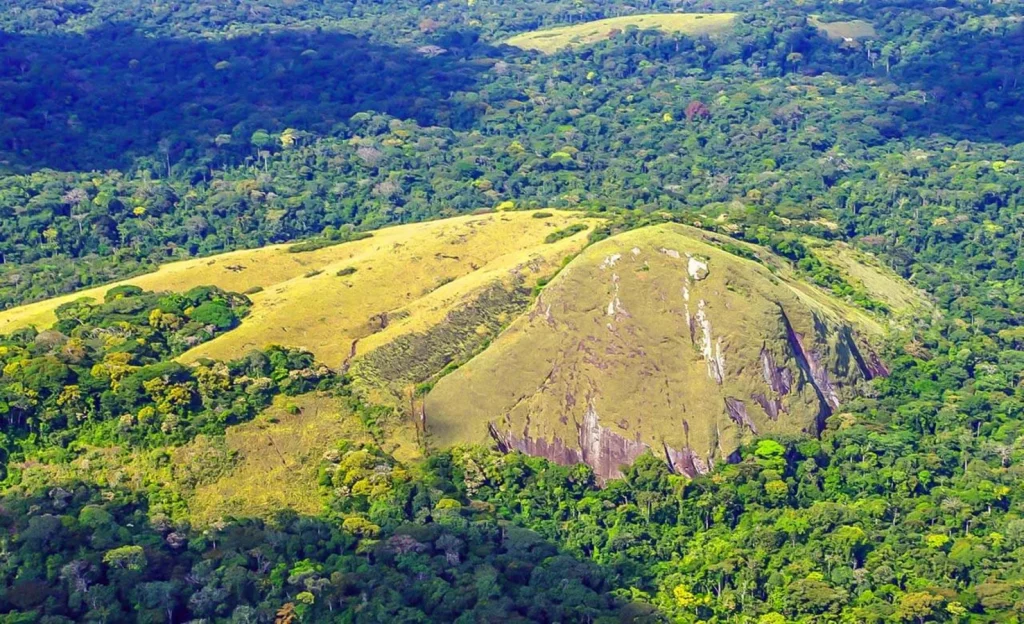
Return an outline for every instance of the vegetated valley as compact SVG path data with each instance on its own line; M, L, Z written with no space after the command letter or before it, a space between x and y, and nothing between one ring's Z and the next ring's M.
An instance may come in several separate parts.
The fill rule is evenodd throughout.
M834 622L1019 622L1024 609L1024 12L1017 3L921 0L665 2L480 0L429 4L401 0L172 2L11 0L0 9L0 617L5 622L729 622L767 624Z

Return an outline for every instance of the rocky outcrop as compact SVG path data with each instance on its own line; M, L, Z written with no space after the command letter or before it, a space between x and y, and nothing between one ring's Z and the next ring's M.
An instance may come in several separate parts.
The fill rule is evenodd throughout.
M695 454L691 448L687 446L680 450L675 450L666 443L663 443L666 461L672 471L678 474L683 474L690 477L695 477L703 474L707 474L714 466L713 461L706 461Z
M567 465L585 463L593 467L596 475L601 479L613 478L621 476L621 467L630 465L642 454L650 448L640 440L630 440L602 426L599 422L596 410L592 404L588 404L582 422L577 424L576 446L569 446L560 438L556 436L550 442L542 438L531 438L527 432L519 437L510 431L501 432L494 423L488 423L488 429L491 436L497 443L500 450L507 452L514 449L530 455L545 457L560 464Z
M823 365L817 353L807 347L804 335L795 331L784 308L780 305L780 314L786 328L787 339L795 354L797 363L801 370L808 375L816 392L823 403L823 407L829 412L840 404L837 390L830 378L829 372Z
M763 377L770 390L780 396L788 395L793 385L793 376L791 370L783 366L778 365L773 355L763 343L760 353L760 359L763 371Z
M693 476L735 456L736 449L757 435L820 431L825 419L859 383L886 372L855 325L844 316L846 308L795 279L781 263L773 271L728 253L691 234L686 227L672 225L635 230L595 244L569 264L546 288L530 313L521 316L486 351L438 382L427 398L429 440L438 445L491 438L501 449L539 455L563 464L587 463L601 480L621 476L621 469L646 451L662 455L675 472Z
M760 405L767 415L773 421L777 421L780 415L787 412L786 407L781 398L769 398L762 392L753 392L750 397L759 405Z
M730 418L738 425L747 427L754 434L758 433L756 425L748 414L745 405L741 400L731 397L725 397L726 410Z

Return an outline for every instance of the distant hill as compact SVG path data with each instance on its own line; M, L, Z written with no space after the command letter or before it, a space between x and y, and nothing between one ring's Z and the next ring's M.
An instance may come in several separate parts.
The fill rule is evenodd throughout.
M667 32L694 35L718 33L728 29L736 17L737 13L667 13L663 14L644 14L609 18L561 27L532 31L514 36L507 40L508 44L519 48L551 53L565 48L586 45L609 38L614 32L624 30L630 26Z

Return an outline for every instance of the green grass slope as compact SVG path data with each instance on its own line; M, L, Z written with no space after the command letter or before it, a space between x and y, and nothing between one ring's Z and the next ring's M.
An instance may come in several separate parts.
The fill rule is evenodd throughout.
M621 31L631 26L643 29L652 29L670 33L679 33L691 35L712 34L722 32L730 28L737 15L733 13L667 13L665 14L644 14L609 18L561 27L528 32L514 36L507 40L508 44L522 49L535 50L549 54L565 48L587 45L609 38L614 31Z
M677 471L690 474L705 473L713 462L723 460L756 434L815 431L855 384L885 371L861 337L882 331L870 318L804 284L760 248L755 251L769 266L720 250L714 237L681 225L660 225L627 232L587 248L548 285L530 310L511 325L487 350L439 381L427 397L424 408L429 442L438 446L495 439L500 447L544 456L562 463L588 462L602 478L618 476L620 467L648 449L667 458Z

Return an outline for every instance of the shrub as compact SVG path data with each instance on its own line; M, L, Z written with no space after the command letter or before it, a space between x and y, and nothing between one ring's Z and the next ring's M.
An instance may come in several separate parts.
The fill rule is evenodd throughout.
M191 319L204 325L213 325L219 329L224 330L229 329L234 326L237 318L233 311L224 304L219 302L205 302L194 309L191 314Z
M545 239L545 243L550 244L569 237L588 228L587 224L577 223L557 231L550 233Z

